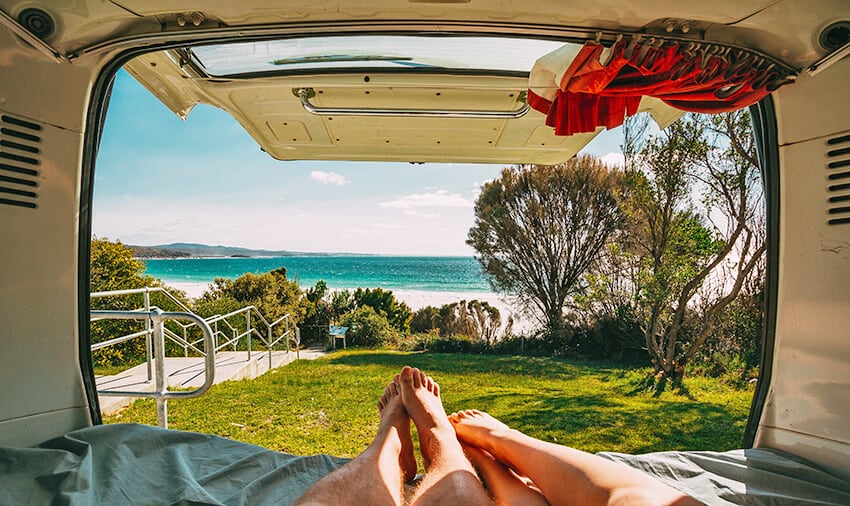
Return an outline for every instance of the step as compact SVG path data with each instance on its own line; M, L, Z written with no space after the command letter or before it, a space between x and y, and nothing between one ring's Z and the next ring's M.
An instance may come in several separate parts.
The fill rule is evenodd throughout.
M253 379L269 371L269 355L267 351L254 351L249 359L246 351L221 351L216 354L214 384L232 380ZM167 357L165 361L165 370L169 389L190 389L200 387L205 381L203 357ZM95 377L98 390L134 391L152 392L155 388L155 379L147 379L147 364L143 363L115 375ZM130 405L138 397L108 396L99 395L99 401L102 415L113 414ZM273 351L271 357L271 369L284 366L297 359L296 353L287 351ZM300 359L311 360L325 355L323 349L310 348L299 351ZM156 367L154 359L151 366L154 372Z

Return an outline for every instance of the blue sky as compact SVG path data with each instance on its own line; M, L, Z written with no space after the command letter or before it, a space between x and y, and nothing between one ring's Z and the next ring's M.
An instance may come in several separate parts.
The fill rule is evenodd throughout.
M186 242L311 252L347 252L416 255L472 255L474 251L464 243L474 219L473 204L483 182L497 177L503 165L375 163L371 162L276 161L260 150L257 144L230 115L209 106L196 106L185 122L169 111L123 70L117 76L96 168L93 219L93 234L130 244L147 245ZM619 154L619 129L599 135L584 151L615 161Z

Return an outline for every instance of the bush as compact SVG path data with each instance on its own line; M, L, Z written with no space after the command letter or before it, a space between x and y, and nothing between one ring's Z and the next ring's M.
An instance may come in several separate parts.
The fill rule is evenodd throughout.
M439 331L440 309L433 306L426 306L416 311L413 315L410 324L411 333L427 333L433 330Z
M488 351L488 347L486 343L476 338L462 335L455 335L453 336L441 336L432 342L428 351L438 353L454 353L477 354L483 354Z
M433 343L440 339L439 333L436 329L426 332L421 332L401 337L400 341L397 348L401 351L429 351L432 349Z
M610 359L620 362L637 360L646 361L648 357L645 348L645 340L644 335L629 308L620 308L615 316L604 316L596 320L588 326L583 326L574 328L570 351L574 357L597 360Z
M381 346L396 346L399 341L399 336L386 317L378 313L370 306L362 306L342 316L339 325L348 327L346 338L347 345L354 346L374 347Z
M435 329L442 336L466 336L490 344L497 343L502 322L498 308L489 305L489 303L476 300L466 301L462 300L444 305L439 308L427 306L415 312L409 326L413 332L429 332Z
M288 313L296 324L301 322L305 315L308 303L296 282L287 279L287 272L285 266L266 273L260 274L247 273L235 279L215 278L214 282L206 292L201 296L200 304L210 304L219 299L232 299L240 303L242 307L253 304L269 322L273 321Z
M379 287L374 289L366 288L367 289L357 288L353 295L354 302L356 307L370 306L375 312L384 316L393 328L399 332L405 334L411 331L410 323L412 316L411 310L407 304L398 301L390 290L384 290Z
M91 243L90 272L90 291L95 292L161 286L161 281L144 274L145 262L133 258L133 252L119 241L112 242L105 238L93 237ZM91 352L94 365L122 365L139 362L145 359L145 339L140 337ZM90 342L95 344L145 329L144 323L140 321L118 320L103 320L90 323ZM143 307L143 295L97 298L91 300L91 309L132 310ZM163 301L157 299L155 295L150 302L163 308ZM178 297L182 295L185 301L185 295L178 292Z

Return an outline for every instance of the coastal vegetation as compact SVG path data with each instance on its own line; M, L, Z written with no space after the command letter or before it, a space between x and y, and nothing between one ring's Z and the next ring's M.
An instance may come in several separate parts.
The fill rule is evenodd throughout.
M689 115L654 137L641 137L646 125L630 118L626 125L625 169L615 169L589 157L579 157L557 167L521 166L504 169L500 178L485 184L475 206L476 219L468 238L493 288L513 297L541 322L538 327L515 332L512 320L484 301L466 300L414 311L389 290L365 287L354 290L331 290L323 280L304 288L281 267L261 274L248 273L235 279L219 278L198 299L188 300L183 293L177 297L202 317L225 314L252 304L270 321L286 314L300 327L303 342L328 343L328 325L348 326L347 345L413 351L516 355L616 361L631 364L652 364L651 375L662 389L667 379L681 380L686 371L718 377L742 386L757 375L762 327L764 256L763 204L755 148L746 111L712 116ZM144 265L122 244L95 237L92 243L92 291L162 285L160 281L144 275ZM134 340L96 352L96 365L111 365L143 358L143 340ZM131 324L126 322L94 322L91 341L99 342ZM97 299L92 307L130 308L139 306L138 301ZM156 301L166 309L169 301Z
M134 258L132 250L118 241L111 241L107 238L93 237L90 246L90 268L89 275L91 292L123 290L136 288L165 286L161 281L145 274L145 266L144 262ZM99 349L92 353L93 362L99 366L124 366L137 363L145 359L146 352L144 339L135 339L117 345ZM143 326L138 322L122 320L102 320L90 323L90 339L93 344L141 330ZM91 309L133 310L142 306L142 295L132 297L107 297L91 299ZM154 306L171 308L173 303L158 293L152 293L150 302ZM184 293L177 289L169 288L169 292L187 305L189 301Z
M704 357L707 343L733 339L748 346L756 344L760 333L761 305L752 303L762 298L765 244L763 193L753 133L747 111L713 115L689 114L644 143L633 127L623 151L629 156L624 170L605 167L597 161L582 156L555 167L523 166L504 169L500 178L486 184L475 206L476 219L467 242L473 247L493 289L516 297L543 324L537 338L560 343L572 352L593 351L576 339L594 329L605 329L606 348L619 355L638 348L648 358L661 381L682 379L687 365ZM756 365L751 349L728 357L745 360L745 369Z
M349 458L358 455L373 438L379 422L376 403L384 387L403 365L419 366L437 379L447 411L475 408L485 410L534 437L592 452L607 451L638 453L666 450L727 450L740 447L753 389L738 389L711 378L691 377L686 385L659 393L646 387L648 368L544 357L507 357L463 354L403 353L378 350L337 351L315 361L298 361L253 380L232 381L213 386L203 397L169 403L169 427L215 434L298 455L325 453ZM144 400L115 415L105 418L107 423L133 422L156 424L156 410L152 401Z
M469 233L468 244L474 248L484 271L495 290L515 295L523 305L534 310L549 333L559 333L565 329L565 304L583 289L582 277L592 266L622 220L616 196L620 174L616 169L610 169L598 160L589 156L582 156L554 166L517 166L505 168L499 178L485 184L475 206L475 221Z

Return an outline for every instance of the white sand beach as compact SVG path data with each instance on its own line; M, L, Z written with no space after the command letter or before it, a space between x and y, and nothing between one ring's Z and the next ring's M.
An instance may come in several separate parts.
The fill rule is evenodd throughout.
M194 299L200 297L210 284L203 282L177 282L167 281L166 285L180 290L186 293L189 298Z
M414 311L427 306L441 307L442 305L464 300L478 300L489 304L499 309L503 322L507 322L508 317L514 317L514 332L520 333L531 330L534 322L522 314L520 309L511 304L509 300L500 294L489 292L462 292L407 290L392 289L393 293L397 299L404 302ZM197 282L167 282L168 286L184 291L190 299L200 297L208 287L209 283Z

